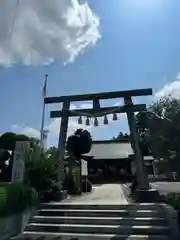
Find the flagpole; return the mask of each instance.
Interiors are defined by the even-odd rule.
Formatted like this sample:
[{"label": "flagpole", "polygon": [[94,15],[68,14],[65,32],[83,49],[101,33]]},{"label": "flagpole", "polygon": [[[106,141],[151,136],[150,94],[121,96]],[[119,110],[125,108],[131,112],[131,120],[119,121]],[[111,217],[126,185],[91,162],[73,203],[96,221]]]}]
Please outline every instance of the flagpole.
[{"label": "flagpole", "polygon": [[41,129],[40,134],[41,132],[41,141],[40,139],[41,143],[41,147],[43,150],[44,146],[43,141],[44,136],[43,138],[44,133],[43,132],[44,128],[44,124],[45,112],[45,105],[43,102],[43,107],[42,118]]},{"label": "flagpole", "polygon": [[41,125],[40,138],[40,144],[42,149],[44,149],[44,142],[43,144],[44,140],[44,129],[45,115],[45,106],[44,99],[46,96],[46,92],[47,80],[48,76],[46,73],[45,78],[45,82],[43,88],[43,104],[42,119]]}]

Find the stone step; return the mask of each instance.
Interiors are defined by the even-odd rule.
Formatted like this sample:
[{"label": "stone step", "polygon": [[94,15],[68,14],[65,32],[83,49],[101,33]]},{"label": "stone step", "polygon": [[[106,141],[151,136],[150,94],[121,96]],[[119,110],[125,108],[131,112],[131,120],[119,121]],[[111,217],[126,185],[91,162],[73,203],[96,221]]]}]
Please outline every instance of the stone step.
[{"label": "stone step", "polygon": [[165,235],[159,236],[161,235],[143,235],[117,234],[91,234],[71,233],[62,233],[64,232],[59,233],[55,233],[37,232],[29,232],[27,231],[22,234],[24,235],[19,236],[15,239],[13,240],[25,240],[29,239],[34,240],[38,240],[41,236],[44,237],[42,236],[46,237],[41,239],[44,240],[56,240],[59,236],[61,240],[168,240],[172,239]]},{"label": "stone step", "polygon": [[78,233],[85,233],[90,234],[94,233],[105,234],[137,234],[141,235],[143,234],[147,235],[154,234],[158,235],[162,234],[167,235],[171,232],[170,231],[169,227],[165,226],[155,226],[149,225],[143,226],[133,225],[135,226],[129,225],[105,225],[107,226],[102,225],[98,225],[70,224],[55,224],[35,223],[31,223],[26,227],[26,231],[47,232],[57,232]]},{"label": "stone step", "polygon": [[69,209],[39,209],[37,212],[39,216],[75,216],[80,217],[78,216],[85,217],[91,217],[95,216],[102,217],[162,217],[162,213],[160,211],[156,210],[95,210]]},{"label": "stone step", "polygon": [[65,223],[68,224],[88,224],[93,223],[94,225],[98,224],[96,225],[129,225],[133,226],[134,225],[146,225],[165,226],[166,224],[166,220],[165,222],[164,218],[156,217],[136,217],[138,218],[130,217],[105,217],[107,218],[101,217],[78,217],[58,216],[34,216],[31,222],[34,223],[42,223],[61,224]]},{"label": "stone step", "polygon": [[153,210],[158,209],[158,208],[160,205],[161,204],[147,203],[127,204],[122,204],[124,205],[118,204],[113,204],[109,205],[105,204],[94,204],[86,202],[70,203],[51,202],[49,203],[44,203],[40,204],[40,209],[78,209],[97,210],[122,210],[135,210],[133,209],[142,210]]}]

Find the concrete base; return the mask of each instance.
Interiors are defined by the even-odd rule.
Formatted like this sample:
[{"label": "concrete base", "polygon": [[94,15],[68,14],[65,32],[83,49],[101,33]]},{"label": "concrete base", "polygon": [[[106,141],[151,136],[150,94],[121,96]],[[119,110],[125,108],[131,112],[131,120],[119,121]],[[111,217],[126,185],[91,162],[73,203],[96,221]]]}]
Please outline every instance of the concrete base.
[{"label": "concrete base", "polygon": [[60,192],[60,201],[67,199],[67,191],[63,190]]},{"label": "concrete base", "polygon": [[157,189],[141,190],[137,189],[133,194],[133,199],[137,202],[155,203],[160,201],[160,195]]}]

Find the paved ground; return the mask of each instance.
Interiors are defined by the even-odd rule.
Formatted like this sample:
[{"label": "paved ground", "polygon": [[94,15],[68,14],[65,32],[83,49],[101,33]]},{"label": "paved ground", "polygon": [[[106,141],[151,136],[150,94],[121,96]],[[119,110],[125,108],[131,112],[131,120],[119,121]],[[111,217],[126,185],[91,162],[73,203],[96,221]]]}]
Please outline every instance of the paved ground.
[{"label": "paved ground", "polygon": [[92,193],[81,196],[71,198],[73,199],[65,200],[69,202],[70,201],[74,203],[89,204],[128,204],[128,203],[124,195],[124,193],[122,189],[122,185],[120,184],[102,184],[104,185],[94,186],[93,189]]},{"label": "paved ground", "polygon": [[[158,189],[161,194],[165,194],[165,195],[171,192],[180,192],[180,182],[168,182],[164,181],[160,182],[161,181],[156,182],[154,180],[151,184],[152,187]],[[126,183],[127,186],[129,186],[132,184],[130,183]]]},{"label": "paved ground", "polygon": [[[93,186],[93,189],[91,193],[80,196],[74,197],[64,201],[66,202],[70,202],[84,204],[128,204],[128,203],[124,194],[122,187],[123,184],[118,183],[116,184],[105,184]],[[158,189],[161,194],[167,194],[170,192],[180,192],[180,182],[158,182],[160,181],[151,183],[153,187]],[[129,186],[132,184],[128,183],[125,185]]]},{"label": "paved ground", "polygon": [[157,188],[158,189],[160,193],[164,194],[168,194],[170,192],[180,192],[180,182],[153,182],[151,185],[155,188]]}]

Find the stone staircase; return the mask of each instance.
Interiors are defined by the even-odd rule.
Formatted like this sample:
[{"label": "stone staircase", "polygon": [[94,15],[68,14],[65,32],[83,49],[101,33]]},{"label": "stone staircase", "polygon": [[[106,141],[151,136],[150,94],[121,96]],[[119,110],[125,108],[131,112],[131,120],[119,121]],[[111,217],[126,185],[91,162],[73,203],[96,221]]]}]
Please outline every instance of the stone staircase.
[{"label": "stone staircase", "polygon": [[167,240],[172,239],[171,235],[171,231],[168,225],[158,204],[138,204],[116,205],[83,204],[65,203],[43,203],[37,212],[37,216],[34,216],[23,233],[18,239],[49,239],[72,240],[98,240],[103,239],[122,240],[140,240],[144,239],[161,240]]}]

